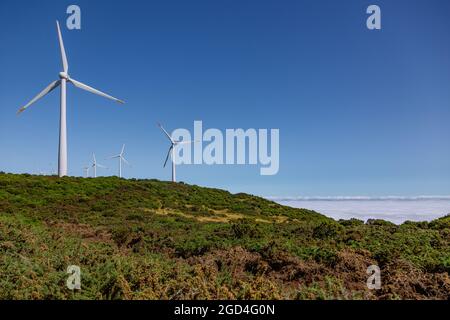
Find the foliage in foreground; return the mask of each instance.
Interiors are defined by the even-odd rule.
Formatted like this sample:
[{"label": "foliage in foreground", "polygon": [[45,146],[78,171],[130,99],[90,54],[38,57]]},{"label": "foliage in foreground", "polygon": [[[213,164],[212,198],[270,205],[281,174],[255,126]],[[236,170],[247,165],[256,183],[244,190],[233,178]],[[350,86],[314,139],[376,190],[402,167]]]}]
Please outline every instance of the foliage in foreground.
[{"label": "foliage in foreground", "polygon": [[[450,299],[450,216],[427,223],[407,222],[399,226],[380,220],[364,222],[356,220],[335,221],[312,211],[285,207],[257,197],[243,194],[233,195],[225,191],[152,180],[126,180],[112,177],[92,179],[46,177],[23,175],[0,174],[0,299]],[[70,265],[79,265],[82,272],[82,290],[70,292],[65,285],[67,279],[66,268]],[[382,290],[368,291],[366,268],[374,263],[382,269]]]}]

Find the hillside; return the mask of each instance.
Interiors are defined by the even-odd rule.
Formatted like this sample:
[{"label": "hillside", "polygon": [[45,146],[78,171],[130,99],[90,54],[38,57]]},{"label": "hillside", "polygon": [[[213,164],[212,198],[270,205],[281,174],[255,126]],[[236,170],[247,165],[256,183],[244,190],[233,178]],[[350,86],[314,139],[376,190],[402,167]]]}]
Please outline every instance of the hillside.
[{"label": "hillside", "polygon": [[[315,212],[287,207],[253,196],[242,194],[233,195],[225,191],[152,180],[126,180],[112,177],[91,179],[0,174],[0,299],[335,299],[450,299],[450,216],[428,223],[406,223],[400,226],[378,220],[365,223],[357,220],[335,221]],[[80,265],[82,274],[82,290],[72,292],[65,287],[68,265]],[[382,269],[382,290],[368,291],[366,268],[377,263]]]}]

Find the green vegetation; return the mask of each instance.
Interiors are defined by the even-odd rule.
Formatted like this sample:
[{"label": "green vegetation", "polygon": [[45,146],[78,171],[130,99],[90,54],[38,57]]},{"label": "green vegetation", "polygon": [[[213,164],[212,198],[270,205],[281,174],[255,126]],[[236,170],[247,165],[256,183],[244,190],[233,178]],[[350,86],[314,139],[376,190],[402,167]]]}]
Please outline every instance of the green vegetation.
[{"label": "green vegetation", "polygon": [[[243,194],[231,194],[225,191],[152,180],[126,180],[112,177],[92,179],[47,177],[24,175],[0,174],[0,299],[450,299],[450,216],[427,223],[408,222],[398,226],[384,221],[374,220],[367,223],[357,220],[335,221],[313,211],[289,208],[257,197]],[[382,290],[368,291],[366,268],[377,263],[382,269]],[[82,290],[70,291],[65,284],[67,279],[66,268],[70,265],[81,266]]]}]

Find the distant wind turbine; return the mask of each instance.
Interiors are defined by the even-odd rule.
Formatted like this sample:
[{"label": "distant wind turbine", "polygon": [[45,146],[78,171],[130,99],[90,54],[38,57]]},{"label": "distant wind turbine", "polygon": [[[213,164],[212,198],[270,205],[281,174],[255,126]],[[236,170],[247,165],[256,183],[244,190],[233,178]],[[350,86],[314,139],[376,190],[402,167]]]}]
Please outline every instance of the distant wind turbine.
[{"label": "distant wind turbine", "polygon": [[94,174],[94,178],[98,177],[97,176],[97,167],[106,169],[108,168],[104,166],[97,163],[96,158],[94,153],[93,155],[93,162],[92,166]]},{"label": "distant wind turbine", "polygon": [[158,125],[162,131],[163,131],[170,141],[171,145],[168,151],[166,159],[164,163],[165,168],[169,158],[170,157],[171,157],[172,165],[172,182],[176,182],[176,172],[175,149],[178,145],[185,144],[189,144],[197,141],[181,141],[173,140],[171,136],[163,127],[159,122]]},{"label": "distant wind turbine", "polygon": [[67,158],[67,138],[66,115],[66,83],[68,82],[79,88],[100,96],[113,100],[119,103],[124,103],[124,101],[120,100],[82,83],[70,77],[68,73],[69,66],[64,46],[61,32],[58,20],[56,23],[61,55],[62,61],[63,71],[58,74],[60,79],[53,82],[34,98],[26,105],[19,109],[18,115],[30,106],[55,89],[59,86],[61,87],[60,108],[60,121],[59,144],[58,171],[59,177],[66,176],[68,171]]},{"label": "distant wind turbine", "polygon": [[130,166],[130,163],[125,159],[123,155],[124,155],[125,144],[122,146],[121,153],[115,156],[110,157],[109,159],[113,159],[118,158],[119,160],[119,177],[122,178],[122,162]]},{"label": "distant wind turbine", "polygon": [[88,178],[89,177],[89,173],[90,167],[88,166],[84,167],[83,168],[85,174],[85,178]]}]

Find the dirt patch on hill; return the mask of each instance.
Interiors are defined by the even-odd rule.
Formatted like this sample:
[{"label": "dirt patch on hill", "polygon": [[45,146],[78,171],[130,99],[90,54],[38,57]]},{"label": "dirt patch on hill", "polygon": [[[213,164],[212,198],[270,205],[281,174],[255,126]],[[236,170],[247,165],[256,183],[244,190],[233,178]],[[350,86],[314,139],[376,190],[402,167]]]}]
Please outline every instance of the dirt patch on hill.
[{"label": "dirt patch on hill", "polygon": [[[264,255],[249,251],[241,247],[236,247],[225,250],[219,250],[211,252],[205,255],[192,257],[185,260],[191,265],[198,266],[209,280],[215,280],[224,270],[228,273],[232,282],[231,287],[237,286],[243,282],[251,283],[263,279],[272,285],[277,295],[286,299],[316,299],[320,298],[335,299],[450,299],[450,280],[447,273],[440,273],[432,274],[426,273],[408,264],[398,262],[382,269],[382,290],[368,290],[367,285],[367,280],[369,276],[366,272],[368,267],[376,263],[368,251],[344,250],[338,253],[334,265],[330,266],[311,260],[303,260],[283,252]],[[322,294],[326,292],[326,297]]]},{"label": "dirt patch on hill", "polygon": [[405,261],[400,260],[388,265],[381,271],[384,276],[382,279],[383,282],[381,290],[377,294],[379,299],[393,299],[397,298],[408,299],[439,299],[446,300],[450,299],[450,278],[448,273],[426,273],[418,269],[411,264]]},{"label": "dirt patch on hill", "polygon": [[51,221],[46,223],[48,227],[51,227],[52,229],[60,231],[63,234],[67,234],[76,236],[81,238],[85,241],[90,242],[100,242],[113,243],[111,235],[108,231],[99,228],[95,228],[89,225],[85,224],[78,224],[62,222],[57,222]]}]

